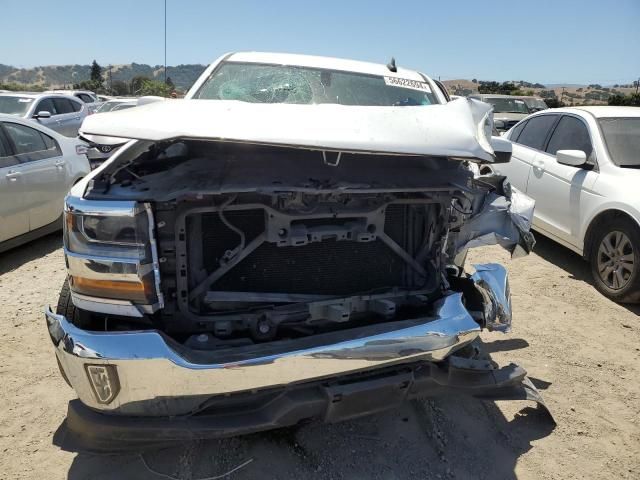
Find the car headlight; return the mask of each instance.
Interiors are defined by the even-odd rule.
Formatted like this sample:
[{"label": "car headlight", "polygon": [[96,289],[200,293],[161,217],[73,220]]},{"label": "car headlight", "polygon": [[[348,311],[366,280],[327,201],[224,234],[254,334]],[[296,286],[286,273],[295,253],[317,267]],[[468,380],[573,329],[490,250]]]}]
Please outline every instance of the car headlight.
[{"label": "car headlight", "polygon": [[85,214],[67,210],[65,214],[64,234],[65,245],[70,252],[80,254],[88,254],[95,256],[138,259],[144,261],[148,256],[148,219],[145,211],[132,212],[132,216],[119,215],[115,216]]},{"label": "car headlight", "polygon": [[152,229],[152,218],[150,210],[143,205],[132,202],[114,202],[85,200],[70,196],[65,203],[64,242],[70,289],[77,294],[108,299],[127,300],[139,304],[153,305],[159,301],[159,277]]}]

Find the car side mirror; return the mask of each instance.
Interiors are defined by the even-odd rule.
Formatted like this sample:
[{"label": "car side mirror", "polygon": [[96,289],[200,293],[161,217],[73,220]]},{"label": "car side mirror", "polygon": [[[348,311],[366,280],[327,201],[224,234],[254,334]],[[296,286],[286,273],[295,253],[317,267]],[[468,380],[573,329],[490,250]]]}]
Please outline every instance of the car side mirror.
[{"label": "car side mirror", "polygon": [[36,118],[49,118],[51,117],[51,113],[48,111],[40,111],[33,117]]},{"label": "car side mirror", "polygon": [[511,142],[505,139],[500,136],[491,136],[491,147],[493,148],[495,156],[495,160],[491,163],[507,163],[510,161],[512,153],[512,146]]},{"label": "car side mirror", "polygon": [[558,163],[570,166],[579,167],[583,166],[586,162],[587,158],[585,151],[575,150],[558,150],[556,153],[556,159]]}]

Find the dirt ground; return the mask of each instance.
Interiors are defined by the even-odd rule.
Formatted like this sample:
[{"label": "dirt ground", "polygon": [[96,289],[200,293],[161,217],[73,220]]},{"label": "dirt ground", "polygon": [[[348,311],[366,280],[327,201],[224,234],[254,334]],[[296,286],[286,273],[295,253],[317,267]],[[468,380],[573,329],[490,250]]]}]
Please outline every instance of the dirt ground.
[{"label": "dirt ground", "polygon": [[52,444],[52,438],[64,420],[67,402],[74,394],[58,375],[42,312],[43,305],[55,302],[65,274],[58,233],[0,255],[0,479],[102,479],[219,478],[236,467],[242,467],[225,478],[244,479],[286,478],[293,479],[407,479],[640,479],[640,309],[616,305],[598,294],[589,283],[587,268],[576,254],[540,237],[534,255],[513,261],[499,248],[487,248],[471,254],[471,262],[500,261],[510,270],[515,319],[512,334],[483,334],[483,338],[493,358],[501,364],[513,361],[527,369],[558,423],[555,428],[531,402],[487,402],[457,398],[413,402],[383,414],[334,425],[311,425],[220,441],[195,442],[143,455],[95,456],[65,452]]}]

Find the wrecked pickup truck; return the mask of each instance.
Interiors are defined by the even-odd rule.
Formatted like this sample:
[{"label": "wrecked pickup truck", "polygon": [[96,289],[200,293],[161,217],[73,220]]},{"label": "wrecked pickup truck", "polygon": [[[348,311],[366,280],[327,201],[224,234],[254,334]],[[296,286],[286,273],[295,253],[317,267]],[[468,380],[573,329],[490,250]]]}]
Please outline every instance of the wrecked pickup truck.
[{"label": "wrecked pickup truck", "polygon": [[85,120],[82,133],[130,139],[114,156],[71,190],[65,203],[64,249],[68,275],[56,311],[46,310],[47,325],[62,375],[79,397],[68,404],[67,431],[86,450],[103,451],[191,439],[228,436],[295,424],[312,418],[332,422],[387,409],[409,398],[453,394],[482,398],[541,400],[523,369],[513,364],[500,369],[483,354],[477,338],[482,329],[507,333],[511,327],[511,302],[506,270],[498,264],[475,265],[474,274],[464,272],[464,260],[469,247],[498,243],[513,252],[528,253],[534,244],[528,229],[534,203],[511,188],[502,176],[474,176],[472,164],[509,161],[510,144],[492,136],[491,106],[465,98],[449,102],[434,81],[419,73],[396,67],[297,55],[237,54],[225,56],[205,71],[185,100],[171,100]]}]

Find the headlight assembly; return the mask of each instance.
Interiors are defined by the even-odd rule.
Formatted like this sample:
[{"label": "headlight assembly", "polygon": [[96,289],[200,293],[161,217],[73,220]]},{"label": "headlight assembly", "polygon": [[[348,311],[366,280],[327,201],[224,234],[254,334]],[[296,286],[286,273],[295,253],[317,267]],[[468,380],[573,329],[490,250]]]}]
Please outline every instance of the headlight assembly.
[{"label": "headlight assembly", "polygon": [[151,305],[157,304],[161,299],[158,288],[159,276],[157,253],[153,249],[152,214],[150,208],[135,202],[94,201],[80,199],[70,196],[65,201],[64,243],[70,286],[73,293],[87,297],[129,301],[136,304]]},{"label": "headlight assembly", "polygon": [[149,227],[147,213],[143,210],[139,211],[135,208],[131,208],[131,215],[116,214],[111,216],[108,211],[100,214],[87,214],[68,209],[65,212],[65,229],[64,233],[65,245],[70,252],[80,254],[88,254],[96,256],[122,258],[135,258],[143,261],[149,257],[148,247]]}]

